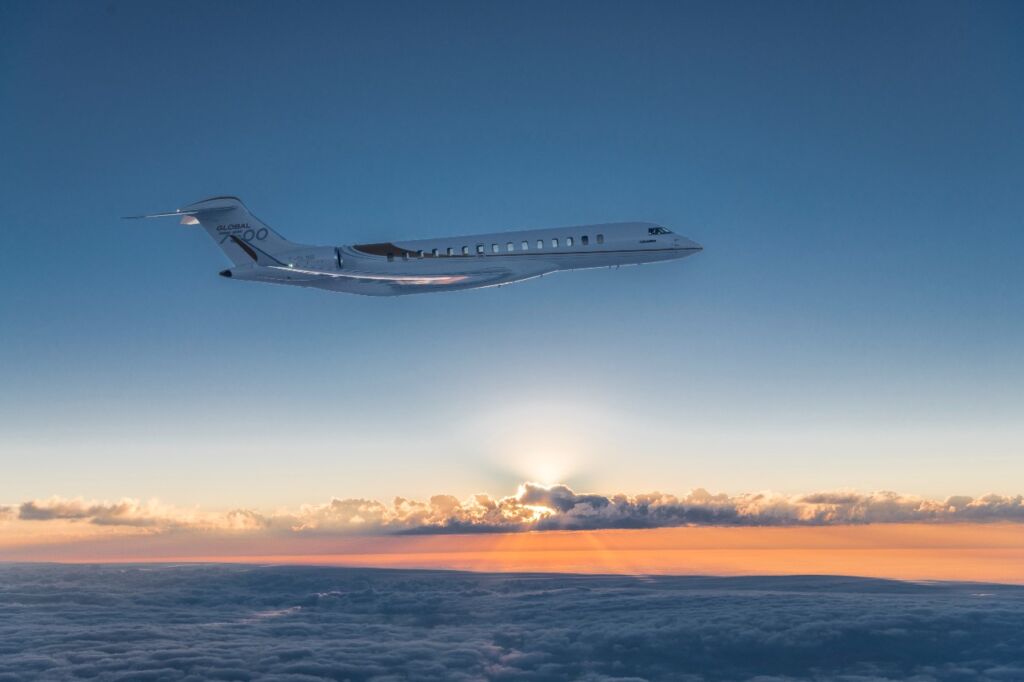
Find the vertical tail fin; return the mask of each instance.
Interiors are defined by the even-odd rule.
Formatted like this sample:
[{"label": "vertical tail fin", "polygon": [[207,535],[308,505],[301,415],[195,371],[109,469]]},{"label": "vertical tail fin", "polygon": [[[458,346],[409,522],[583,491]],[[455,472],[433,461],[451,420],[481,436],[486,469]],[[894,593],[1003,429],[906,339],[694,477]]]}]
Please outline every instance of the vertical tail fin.
[{"label": "vertical tail fin", "polygon": [[287,240],[253,215],[237,197],[222,196],[201,200],[175,211],[139,216],[130,216],[134,218],[145,218],[171,216],[180,216],[182,224],[201,225],[234,265],[257,263],[261,265],[280,264],[279,256],[305,246]]},{"label": "vertical tail fin", "polygon": [[182,221],[193,224],[197,221],[225,253],[234,265],[249,264],[255,262],[266,265],[268,260],[278,264],[277,256],[302,247],[302,245],[288,241],[252,214],[238,198],[225,196],[206,199],[180,209],[180,213],[192,216],[190,221],[187,217]]}]

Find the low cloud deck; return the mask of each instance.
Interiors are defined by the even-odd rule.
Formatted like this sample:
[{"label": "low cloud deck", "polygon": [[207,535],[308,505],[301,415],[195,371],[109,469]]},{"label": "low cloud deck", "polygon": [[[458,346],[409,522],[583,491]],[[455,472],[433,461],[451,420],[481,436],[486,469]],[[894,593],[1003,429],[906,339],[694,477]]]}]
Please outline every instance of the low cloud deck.
[{"label": "low cloud deck", "polygon": [[789,680],[832,679],[844,674],[876,680],[1024,679],[1024,587],[959,583],[919,584],[870,579],[811,576],[718,578],[496,574],[313,567],[213,565],[44,565],[0,564],[0,679],[268,679],[283,680],[401,678],[425,679],[560,679],[740,680],[762,675]]}]

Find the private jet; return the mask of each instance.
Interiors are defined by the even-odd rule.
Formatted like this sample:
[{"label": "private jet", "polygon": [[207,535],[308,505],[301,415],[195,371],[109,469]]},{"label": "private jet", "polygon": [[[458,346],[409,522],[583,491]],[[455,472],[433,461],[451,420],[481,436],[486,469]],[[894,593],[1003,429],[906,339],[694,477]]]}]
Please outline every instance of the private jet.
[{"label": "private jet", "polygon": [[702,246],[659,225],[646,222],[627,222],[492,233],[465,236],[332,246],[313,246],[288,241],[252,214],[237,197],[223,196],[207,198],[174,211],[127,217],[128,219],[179,217],[182,224],[201,226],[215,241],[233,265],[219,273],[223,278],[299,286],[363,295],[386,296],[500,286],[566,270],[613,267],[677,260],[702,251]]}]

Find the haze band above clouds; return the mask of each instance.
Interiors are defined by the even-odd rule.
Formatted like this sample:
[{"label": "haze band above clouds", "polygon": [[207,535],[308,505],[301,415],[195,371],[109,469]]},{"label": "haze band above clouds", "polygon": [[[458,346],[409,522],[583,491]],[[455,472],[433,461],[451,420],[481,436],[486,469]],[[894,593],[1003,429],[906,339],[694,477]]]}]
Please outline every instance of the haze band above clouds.
[{"label": "haze band above clouds", "polygon": [[683,496],[654,493],[631,496],[576,493],[566,485],[547,486],[526,482],[512,495],[496,499],[481,493],[462,500],[450,495],[434,495],[427,503],[396,497],[391,505],[368,499],[334,499],[322,505],[303,505],[299,510],[264,513],[248,509],[237,509],[222,513],[191,510],[128,498],[112,503],[53,497],[0,508],[0,520],[38,522],[57,520],[84,522],[101,526],[128,526],[157,532],[175,530],[239,531],[311,534],[440,534],[447,533],[660,528],[683,526],[719,526],[782,527],[885,523],[1024,522],[1024,496],[987,495],[980,497],[956,496],[940,501],[889,492],[823,492],[793,496],[770,493],[754,493],[731,496],[697,489]]}]

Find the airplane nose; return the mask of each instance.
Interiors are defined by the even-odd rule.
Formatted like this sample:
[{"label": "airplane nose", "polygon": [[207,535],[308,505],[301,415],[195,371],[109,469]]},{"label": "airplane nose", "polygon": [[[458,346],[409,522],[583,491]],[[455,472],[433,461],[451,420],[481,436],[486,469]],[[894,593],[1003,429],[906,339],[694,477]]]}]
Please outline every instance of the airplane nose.
[{"label": "airplane nose", "polygon": [[680,249],[693,250],[699,251],[704,249],[702,245],[694,241],[684,237],[675,237],[675,247]]}]

